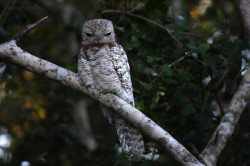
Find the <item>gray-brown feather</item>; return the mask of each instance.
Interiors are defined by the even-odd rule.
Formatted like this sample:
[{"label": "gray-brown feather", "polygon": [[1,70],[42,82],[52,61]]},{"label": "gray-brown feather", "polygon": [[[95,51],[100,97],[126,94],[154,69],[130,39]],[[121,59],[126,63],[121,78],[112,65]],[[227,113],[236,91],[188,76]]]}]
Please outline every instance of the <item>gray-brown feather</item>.
[{"label": "gray-brown feather", "polygon": [[[86,75],[85,70],[86,70],[88,74],[91,74],[93,85],[97,88],[103,91],[103,93],[112,93],[120,97],[127,102],[133,106],[134,106],[134,102],[132,84],[130,76],[130,71],[126,53],[125,52],[120,45],[115,42],[115,36],[112,23],[110,21],[102,19],[94,19],[86,22],[83,27],[83,39],[82,44],[83,46],[78,61],[78,70],[80,76],[83,77]],[[114,111],[107,107],[103,105],[101,105],[104,115],[108,120],[110,122],[115,124],[119,140],[124,151],[126,153],[133,158],[141,158],[144,151],[144,143],[142,139],[142,136],[139,131],[131,124],[120,116],[114,113]],[[110,32],[112,33],[108,36],[106,34]],[[91,33],[92,36],[90,37],[88,33]],[[96,42],[97,37],[100,41]],[[86,65],[88,66],[81,66]]]}]

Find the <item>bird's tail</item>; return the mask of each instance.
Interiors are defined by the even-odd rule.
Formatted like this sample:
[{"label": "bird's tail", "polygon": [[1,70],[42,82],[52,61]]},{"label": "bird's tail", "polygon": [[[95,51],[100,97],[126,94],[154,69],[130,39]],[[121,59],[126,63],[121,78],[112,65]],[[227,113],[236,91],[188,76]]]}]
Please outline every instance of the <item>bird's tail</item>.
[{"label": "bird's tail", "polygon": [[142,157],[143,159],[144,147],[144,143],[142,137],[142,136],[138,130],[127,121],[125,120],[120,116],[114,113],[111,113],[110,108],[107,107],[101,104],[101,108],[105,117],[107,118],[109,123],[114,124],[115,124],[117,133],[118,135],[119,141],[122,147],[123,151],[127,154],[129,159],[132,160],[140,160]]},{"label": "bird's tail", "polygon": [[143,159],[144,147],[144,143],[142,137],[142,136],[138,130],[127,121],[122,118],[118,115],[115,115],[114,118],[115,118],[115,122],[116,130],[118,135],[119,141],[121,144],[123,150],[128,156],[130,160],[140,160],[142,157]]}]

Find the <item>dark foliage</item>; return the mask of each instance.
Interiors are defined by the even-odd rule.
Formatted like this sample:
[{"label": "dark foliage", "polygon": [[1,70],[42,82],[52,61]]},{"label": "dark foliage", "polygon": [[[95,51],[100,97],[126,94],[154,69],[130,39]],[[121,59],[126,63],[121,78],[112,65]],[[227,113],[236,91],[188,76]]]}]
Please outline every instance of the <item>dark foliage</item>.
[{"label": "dark foliage", "polygon": [[[195,155],[203,150],[226,107],[230,101],[241,79],[242,65],[242,58],[241,51],[247,48],[242,23],[237,5],[233,0],[213,2],[210,7],[202,9],[200,1],[193,1],[183,0],[181,8],[174,8],[172,3],[168,0],[140,0],[128,1],[128,11],[133,10],[134,14],[147,18],[169,29],[185,48],[180,48],[164,29],[158,27],[142,19],[120,14],[106,14],[102,16],[102,11],[109,9],[124,10],[124,0],[102,0],[63,1],[37,0],[18,0],[16,6],[12,11],[4,24],[0,29],[0,43],[8,41],[18,32],[27,25],[32,23],[47,15],[49,19],[44,23],[30,32],[17,43],[23,49],[37,56],[76,72],[77,55],[80,47],[81,37],[81,27],[84,21],[89,19],[104,17],[113,21],[118,41],[126,50],[130,63],[136,103],[136,107],[150,117],[167,131]],[[132,164],[128,162],[124,154],[116,154],[115,145],[118,141],[113,126],[109,125],[103,117],[97,102],[87,99],[90,122],[93,130],[94,137],[98,144],[97,150],[91,152],[79,142],[72,113],[76,101],[87,97],[80,93],[9,64],[7,64],[7,68],[0,78],[0,135],[7,135],[11,142],[10,147],[0,149],[0,165],[20,166],[22,161],[27,161],[33,166],[49,166],[56,165],[60,166],[93,165],[145,165],[178,165],[167,152],[157,145],[160,157],[156,162],[146,161]],[[250,110],[246,109],[233,135],[219,159],[218,165],[228,166],[233,165],[249,165],[250,129],[249,122]],[[7,0],[1,0],[0,5],[0,14],[7,3]],[[182,57],[186,57],[172,66],[168,66]],[[205,78],[211,78],[210,82],[204,83]],[[180,17],[174,17],[174,12],[178,12]],[[0,62],[0,70],[6,63]],[[146,137],[147,142],[151,141]]]}]

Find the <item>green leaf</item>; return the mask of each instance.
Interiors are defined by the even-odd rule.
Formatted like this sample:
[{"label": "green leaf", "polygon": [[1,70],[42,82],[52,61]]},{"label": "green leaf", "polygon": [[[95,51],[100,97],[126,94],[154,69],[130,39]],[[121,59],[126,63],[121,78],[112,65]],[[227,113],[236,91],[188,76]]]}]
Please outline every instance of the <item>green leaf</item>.
[{"label": "green leaf", "polygon": [[155,58],[152,56],[147,56],[147,63],[150,63],[151,64],[155,62]]},{"label": "green leaf", "polygon": [[164,96],[165,94],[165,92],[158,92],[160,96]]},{"label": "green leaf", "polygon": [[155,103],[158,103],[160,99],[160,96],[164,96],[165,94],[165,92],[157,92],[156,98],[155,99]]},{"label": "green leaf", "polygon": [[152,89],[152,85],[149,84],[141,81],[138,82],[145,88],[145,89],[150,90]]},{"label": "green leaf", "polygon": [[160,67],[162,71],[163,71],[166,76],[172,76],[173,75],[171,70],[168,65],[164,64],[166,65],[163,65]]}]

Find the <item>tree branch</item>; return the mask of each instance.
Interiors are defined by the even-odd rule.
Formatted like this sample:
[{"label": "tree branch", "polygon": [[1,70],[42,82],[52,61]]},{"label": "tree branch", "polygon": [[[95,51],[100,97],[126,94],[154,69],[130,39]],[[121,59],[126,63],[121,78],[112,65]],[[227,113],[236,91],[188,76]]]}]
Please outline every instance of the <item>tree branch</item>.
[{"label": "tree branch", "polygon": [[26,34],[39,25],[43,22],[49,17],[47,16],[44,17],[36,22],[36,23],[31,24],[26,27],[21,31],[14,36],[13,39],[13,40],[17,41],[21,38]]},{"label": "tree branch", "polygon": [[[220,154],[224,148],[227,142],[227,141],[233,133],[234,129],[238,122],[247,103],[248,103],[250,95],[250,67],[245,74],[240,85],[238,89],[234,95],[224,115],[221,120],[219,125],[217,127],[208,143],[205,148],[202,152],[200,156],[203,160],[207,166],[215,166],[217,161]],[[250,9],[249,11],[250,5],[250,0],[240,0],[239,4],[244,22],[246,30],[248,34],[247,39],[250,44]]]},{"label": "tree branch", "polygon": [[238,89],[232,99],[227,109],[227,110],[221,120],[219,125],[217,127],[208,143],[205,148],[202,152],[200,156],[203,160],[207,166],[215,166],[218,158],[220,154],[224,148],[227,142],[227,141],[233,133],[234,129],[238,122],[244,109],[245,109],[247,103],[249,99],[250,93],[250,68],[249,68],[244,77]]},{"label": "tree branch", "polygon": [[13,39],[12,41],[4,43],[0,45],[0,59],[4,60],[17,65],[27,70],[40,75],[44,77],[57,82],[74,89],[81,91],[87,95],[97,100],[106,106],[114,108],[114,110],[124,118],[132,123],[143,131],[147,135],[154,140],[158,142],[178,161],[183,165],[188,166],[202,166],[203,164],[198,161],[187,149],[173,138],[168,132],[163,129],[153,121],[146,116],[137,109],[133,107],[120,98],[112,94],[104,94],[96,89],[85,87],[81,84],[78,74],[74,73],[47,61],[34,56],[18,47]]},{"label": "tree branch", "polygon": [[240,0],[239,3],[240,3],[239,5],[243,19],[245,28],[246,28],[248,40],[250,44],[250,9],[249,11],[250,7],[250,0]]},{"label": "tree branch", "polygon": [[142,16],[134,14],[130,12],[117,10],[104,10],[102,13],[103,16],[109,14],[116,14],[125,15],[140,19],[148,22],[164,30],[168,33],[172,40],[176,42],[177,46],[185,50],[185,49],[183,45],[172,33],[172,31],[162,25],[161,25],[154,21]]}]

